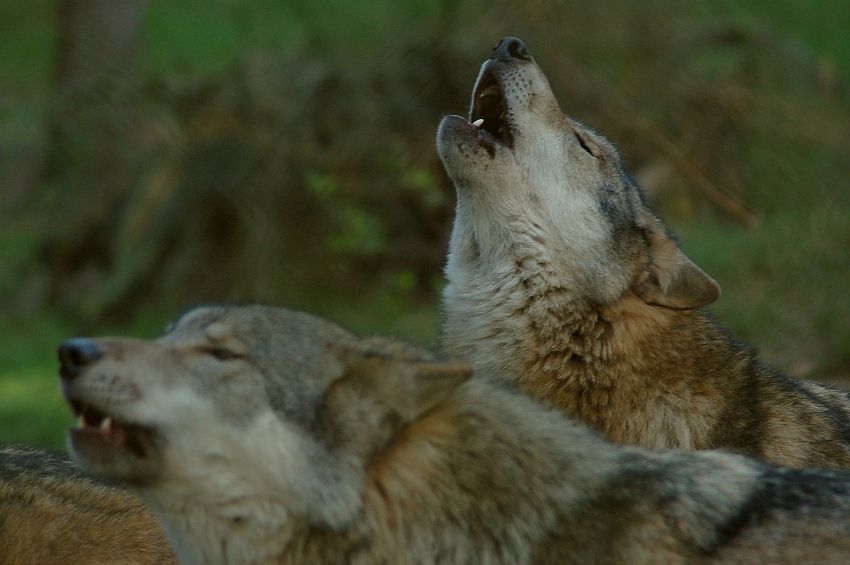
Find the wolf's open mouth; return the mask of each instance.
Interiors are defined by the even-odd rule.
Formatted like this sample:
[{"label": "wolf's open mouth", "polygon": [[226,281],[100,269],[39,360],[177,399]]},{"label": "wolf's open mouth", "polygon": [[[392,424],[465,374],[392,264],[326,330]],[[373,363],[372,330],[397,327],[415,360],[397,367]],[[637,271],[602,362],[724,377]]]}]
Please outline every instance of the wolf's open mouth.
[{"label": "wolf's open mouth", "polygon": [[507,107],[498,82],[492,71],[487,70],[477,83],[474,91],[472,107],[470,113],[470,122],[475,123],[484,120],[479,126],[480,136],[487,142],[496,142],[512,147],[513,137],[506,119]]},{"label": "wolf's open mouth", "polygon": [[90,445],[95,444],[101,448],[114,449],[125,449],[134,455],[141,458],[146,457],[148,451],[146,446],[153,430],[147,427],[120,422],[98,410],[77,400],[69,399],[69,403],[74,414],[77,419],[77,427],[71,430],[72,441],[76,444],[83,442]]}]

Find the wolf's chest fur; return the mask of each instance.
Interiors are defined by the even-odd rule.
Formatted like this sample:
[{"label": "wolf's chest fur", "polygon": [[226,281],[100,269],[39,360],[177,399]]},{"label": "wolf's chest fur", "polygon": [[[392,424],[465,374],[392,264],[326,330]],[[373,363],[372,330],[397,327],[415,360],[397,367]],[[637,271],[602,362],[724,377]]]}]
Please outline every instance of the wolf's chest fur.
[{"label": "wolf's chest fur", "polygon": [[447,318],[444,334],[444,345],[448,353],[472,360],[474,364],[517,384],[525,391],[552,404],[589,423],[616,441],[658,447],[702,448],[709,446],[712,427],[720,415],[716,403],[719,393],[711,383],[682,382],[684,366],[670,367],[660,350],[669,338],[682,342],[685,336],[665,336],[659,331],[668,320],[651,312],[628,311],[629,298],[624,298],[619,308],[599,308],[573,296],[567,284],[560,282],[544,260],[527,260],[515,262],[515,268],[491,279],[492,284],[481,284],[481,277],[472,281],[447,273],[451,282],[444,295]]}]

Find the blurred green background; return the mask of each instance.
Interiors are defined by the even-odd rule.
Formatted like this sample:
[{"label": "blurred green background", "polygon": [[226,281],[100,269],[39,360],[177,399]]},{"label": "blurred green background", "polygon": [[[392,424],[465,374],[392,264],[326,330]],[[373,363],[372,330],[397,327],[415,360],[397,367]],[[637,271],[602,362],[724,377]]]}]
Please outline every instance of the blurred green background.
[{"label": "blurred green background", "polygon": [[446,113],[464,113],[479,65],[503,35],[521,36],[548,75],[566,113],[599,129],[618,145],[661,216],[678,232],[689,255],[719,281],[725,293],[712,310],[741,337],[755,343],[769,362],[795,375],[841,382],[850,374],[850,41],[850,5],[847,1],[615,0],[545,2],[386,0],[371,1],[269,0],[0,0],[0,347],[0,440],[60,446],[69,419],[56,387],[55,347],[71,335],[128,334],[153,337],[185,305],[210,301],[261,301],[294,306],[327,315],[359,331],[398,334],[431,345],[439,334],[441,274],[455,196],[434,152],[437,121]]}]

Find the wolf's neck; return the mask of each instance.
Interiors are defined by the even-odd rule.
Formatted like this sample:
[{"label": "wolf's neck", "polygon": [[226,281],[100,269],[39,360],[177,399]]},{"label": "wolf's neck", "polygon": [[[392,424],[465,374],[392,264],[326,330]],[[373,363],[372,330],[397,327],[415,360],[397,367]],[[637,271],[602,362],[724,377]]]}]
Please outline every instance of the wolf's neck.
[{"label": "wolf's neck", "polygon": [[220,565],[241,563],[255,565],[276,562],[277,557],[283,553],[290,535],[289,516],[284,506],[268,497],[209,502],[176,490],[151,493],[141,493],[144,500],[153,510],[166,532],[172,546],[182,564],[201,564]]},{"label": "wolf's neck", "polygon": [[278,563],[289,550],[290,545],[299,530],[312,523],[324,528],[344,530],[360,511],[362,473],[341,459],[328,455],[303,461],[303,466],[312,470],[307,476],[289,477],[295,472],[282,464],[271,466],[271,473],[265,473],[261,465],[247,457],[241,462],[231,461],[224,465],[210,464],[198,467],[198,474],[193,469],[179,480],[157,483],[155,487],[139,488],[139,494],[156,515],[182,563],[214,565]]},{"label": "wolf's neck", "polygon": [[[588,403],[608,403],[607,395],[616,393],[627,386],[636,390],[643,379],[679,378],[690,365],[689,355],[693,352],[699,333],[712,334],[717,332],[700,312],[682,312],[648,305],[628,292],[611,306],[601,307],[578,295],[571,282],[543,257],[531,255],[524,257],[515,254],[516,259],[502,270],[492,269],[485,276],[471,269],[448,270],[450,282],[444,293],[446,315],[444,345],[447,353],[469,360],[484,371],[517,382],[525,389],[583,417],[579,409]],[[676,344],[679,366],[669,366],[669,356],[659,354],[659,347]],[[723,339],[714,339],[712,347],[722,353]],[[657,390],[657,381],[650,388]]]},{"label": "wolf's neck", "polygon": [[516,249],[512,263],[493,268],[486,276],[469,276],[465,269],[448,270],[450,282],[443,293],[446,318],[443,345],[448,354],[468,359],[490,373],[512,380],[519,379],[530,370],[536,374],[550,374],[553,382],[567,378],[588,379],[599,371],[610,357],[610,350],[606,345],[611,326],[588,301],[576,295],[574,283],[558,273],[556,267],[544,256]]},{"label": "wolf's neck", "polygon": [[[638,442],[659,446],[699,446],[715,416],[697,414],[679,419],[701,420],[689,429],[641,430],[651,418],[659,419],[658,427],[682,402],[674,396],[703,390],[710,397],[712,383],[701,373],[699,355],[709,355],[723,361],[729,354],[728,342],[712,323],[699,311],[677,311],[649,305],[628,293],[611,305],[602,308],[578,296],[569,283],[544,261],[529,259],[496,276],[453,276],[445,292],[446,319],[444,345],[448,353],[468,359],[484,371],[518,383],[522,389],[582,419],[617,441]],[[492,281],[488,287],[481,282]]]}]

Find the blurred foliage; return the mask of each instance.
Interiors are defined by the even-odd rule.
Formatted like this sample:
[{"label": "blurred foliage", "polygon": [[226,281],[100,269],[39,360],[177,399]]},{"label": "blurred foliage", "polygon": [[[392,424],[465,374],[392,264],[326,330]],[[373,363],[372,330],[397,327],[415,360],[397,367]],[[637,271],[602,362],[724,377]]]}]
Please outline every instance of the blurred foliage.
[{"label": "blurred foliage", "polygon": [[[53,346],[70,333],[140,332],[150,335],[185,304],[221,300],[278,302],[319,312],[362,331],[398,333],[426,343],[436,338],[441,275],[455,197],[433,149],[436,124],[445,113],[465,113],[477,68],[500,36],[522,36],[548,76],[565,112],[597,128],[618,145],[658,211],[681,234],[685,248],[725,289],[715,310],[737,333],[761,346],[770,360],[797,374],[838,375],[850,373],[850,193],[846,181],[850,167],[849,12],[845,0],[766,2],[648,0],[644,2],[393,1],[151,0],[137,3],[141,19],[135,43],[123,35],[112,39],[131,50],[110,59],[114,46],[68,30],[61,2],[0,3],[0,222],[0,325],[7,352],[0,359],[0,423],[10,431],[6,439],[23,437],[11,422],[35,403],[53,377]],[[94,79],[69,86],[61,71],[66,41],[75,42],[79,72]]]}]

